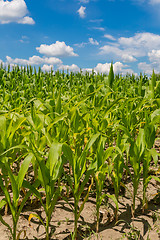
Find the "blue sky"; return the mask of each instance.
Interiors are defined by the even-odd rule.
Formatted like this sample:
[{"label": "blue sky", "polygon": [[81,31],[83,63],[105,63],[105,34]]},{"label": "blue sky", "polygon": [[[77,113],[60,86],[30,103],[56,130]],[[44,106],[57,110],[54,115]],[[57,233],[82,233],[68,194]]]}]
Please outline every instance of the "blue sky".
[{"label": "blue sky", "polygon": [[43,71],[48,71],[52,68],[55,69],[68,69],[75,71],[80,69],[87,70],[93,69],[97,72],[108,73],[111,61],[114,63],[114,71],[117,73],[137,73],[144,72],[151,75],[153,67],[157,73],[160,71],[160,0],[44,0],[9,0],[11,1],[0,0],[0,60],[7,64],[15,65],[13,64],[25,65],[30,64],[34,66],[42,66]]}]

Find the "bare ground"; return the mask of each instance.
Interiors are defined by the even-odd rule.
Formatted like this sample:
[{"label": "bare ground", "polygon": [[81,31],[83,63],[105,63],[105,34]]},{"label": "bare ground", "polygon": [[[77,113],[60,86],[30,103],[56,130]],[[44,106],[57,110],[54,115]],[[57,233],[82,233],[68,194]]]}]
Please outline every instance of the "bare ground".
[{"label": "bare ground", "polygon": [[[84,239],[89,239],[93,240],[100,239],[108,240],[129,239],[160,240],[160,194],[156,195],[160,188],[156,181],[152,180],[149,184],[147,194],[149,202],[147,211],[142,214],[141,204],[142,192],[142,185],[140,185],[137,199],[136,200],[136,212],[134,220],[131,216],[131,197],[128,191],[121,195],[119,199],[119,222],[115,225],[114,214],[114,203],[110,200],[104,202],[100,210],[100,231],[98,235],[95,232],[96,219],[95,212],[95,197],[91,192],[88,202],[86,203],[80,219],[79,220],[79,240]],[[52,233],[50,239],[64,240],[71,239],[71,232],[73,231],[74,223],[74,216],[71,207],[63,200],[59,200],[57,204],[51,220],[50,228]],[[41,206],[37,203],[29,203],[23,210],[18,223],[18,231],[22,230],[21,239],[27,239],[31,240],[36,239],[45,239],[45,231],[43,225],[35,218],[33,217],[29,226],[28,218],[31,213],[38,213],[45,221],[45,215]],[[10,234],[7,228],[0,223],[0,240],[5,240],[10,239]],[[12,226],[12,219],[9,214],[3,219]],[[132,191],[132,184],[128,182],[127,187]],[[73,204],[73,199],[69,199],[70,203]],[[25,237],[22,236],[26,233]]]}]

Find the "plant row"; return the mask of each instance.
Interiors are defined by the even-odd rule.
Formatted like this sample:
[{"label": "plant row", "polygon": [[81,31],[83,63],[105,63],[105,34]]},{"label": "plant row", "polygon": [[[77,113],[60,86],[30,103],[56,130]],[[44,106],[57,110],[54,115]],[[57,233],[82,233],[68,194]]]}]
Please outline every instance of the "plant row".
[{"label": "plant row", "polygon": [[[109,198],[115,203],[115,220],[118,221],[119,199],[121,186],[126,188],[126,181],[130,179],[133,186],[131,211],[134,217],[136,206],[136,198],[139,185],[142,177],[143,184],[142,210],[147,209],[147,199],[146,195],[148,184],[152,178],[159,182],[159,154],[154,147],[159,138],[160,114],[160,103],[159,92],[160,84],[159,77],[153,73],[151,78],[144,76],[137,77],[128,75],[124,77],[120,76],[114,76],[112,65],[108,76],[100,75],[76,73],[44,73],[40,70],[37,72],[30,67],[21,69],[16,66],[12,71],[1,68],[0,73],[0,97],[2,102],[0,112],[0,186],[3,197],[0,203],[1,214],[0,221],[9,229],[13,239],[19,239],[22,231],[18,233],[17,228],[18,221],[24,207],[33,197],[39,200],[46,214],[46,222],[42,221],[41,217],[34,213],[29,216],[29,222],[34,216],[43,224],[46,232],[46,239],[50,239],[50,231],[49,227],[53,211],[58,200],[62,197],[69,204],[69,196],[73,197],[74,201],[72,208],[74,215],[74,224],[73,239],[77,239],[77,233],[78,221],[92,189],[96,196],[96,231],[99,232],[100,207],[104,199]],[[7,212],[8,206],[12,215],[13,227],[6,223],[2,213]],[[110,193],[106,187],[106,181],[114,188],[114,194]]]}]

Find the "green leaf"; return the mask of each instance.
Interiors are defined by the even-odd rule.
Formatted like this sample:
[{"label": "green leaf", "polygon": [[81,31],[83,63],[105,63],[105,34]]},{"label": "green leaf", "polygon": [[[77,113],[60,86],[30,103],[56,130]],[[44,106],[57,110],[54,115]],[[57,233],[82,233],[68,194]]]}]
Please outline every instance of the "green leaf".
[{"label": "green leaf", "polygon": [[154,176],[150,176],[158,182],[160,182],[160,177]]},{"label": "green leaf", "polygon": [[16,122],[12,128],[11,130],[12,130],[10,135],[9,138],[9,139],[10,144],[14,135],[17,130],[18,129],[19,129],[22,124],[26,119],[25,117],[20,117]]},{"label": "green leaf", "polygon": [[9,227],[9,223],[8,225],[4,220],[0,214],[0,220],[2,224],[6,226],[9,230],[12,235],[12,230],[10,226]]},{"label": "green leaf", "polygon": [[8,172],[8,175],[10,179],[13,193],[13,206],[16,207],[17,207],[18,203],[19,194],[17,182],[16,182],[14,174],[12,172],[8,162],[5,162],[5,166]]},{"label": "green leaf", "polygon": [[158,161],[158,156],[160,156],[160,154],[153,148],[149,150],[152,157],[154,161],[155,165],[157,165]]},{"label": "green leaf", "polygon": [[23,187],[28,189],[31,190],[32,193],[36,195],[35,196],[42,202],[41,193],[40,195],[39,190],[38,192],[36,188],[40,185],[40,181],[38,180],[34,183],[36,184],[31,185],[30,183],[25,180],[24,180],[22,185]]},{"label": "green leaf", "polygon": [[54,142],[53,142],[50,148],[49,152],[49,156],[47,162],[47,167],[49,168],[50,174],[50,178],[52,178],[54,169],[61,155],[62,151],[62,144]]},{"label": "green leaf", "polygon": [[116,195],[112,195],[106,194],[110,199],[112,199],[116,206],[117,210],[119,209],[118,202],[115,196]]},{"label": "green leaf", "polygon": [[6,200],[8,203],[12,213],[14,214],[15,212],[15,210],[11,202],[11,198],[9,193],[7,189],[4,185],[3,180],[1,174],[0,176],[0,186],[5,196]]},{"label": "green leaf", "polygon": [[64,157],[65,155],[66,160],[68,160],[72,165],[73,159],[73,153],[71,149],[68,145],[64,143],[62,147],[63,155]]},{"label": "green leaf", "polygon": [[29,165],[31,161],[34,156],[31,152],[27,157],[24,158],[26,159],[24,159],[19,172],[18,175],[18,176],[16,181],[18,186],[18,191],[19,191],[22,185],[26,172],[28,171]]},{"label": "green leaf", "polygon": [[1,208],[7,204],[7,202],[5,198],[1,200],[0,203],[0,211],[1,209]]}]

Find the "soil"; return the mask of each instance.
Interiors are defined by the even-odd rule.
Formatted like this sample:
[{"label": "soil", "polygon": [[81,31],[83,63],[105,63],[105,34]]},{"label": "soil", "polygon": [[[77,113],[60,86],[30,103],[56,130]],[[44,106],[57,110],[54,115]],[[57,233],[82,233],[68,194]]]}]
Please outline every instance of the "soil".
[{"label": "soil", "polygon": [[[142,213],[142,201],[143,183],[141,178],[138,190],[136,201],[136,210],[134,218],[132,217],[131,210],[132,200],[131,195],[133,191],[132,183],[128,177],[125,184],[126,188],[122,187],[120,191],[119,202],[119,209],[118,213],[119,215],[118,221],[116,224],[114,211],[115,209],[115,205],[112,200],[107,198],[104,200],[100,209],[100,225],[98,235],[95,231],[96,227],[96,202],[95,191],[91,190],[88,201],[86,202],[78,223],[78,240],[86,239],[91,240],[122,240],[120,239],[128,240],[160,240],[160,183],[153,179],[149,183],[147,190],[148,208]],[[68,198],[68,203],[61,199],[57,203],[50,222],[51,240],[71,240],[71,236],[74,228],[74,217],[71,205],[73,205],[73,198]],[[41,222],[37,218],[32,218],[29,224],[28,219],[31,214],[36,213],[45,221],[45,213],[40,203],[31,199],[24,207],[19,219],[18,226],[18,231],[20,233],[20,239],[36,240],[45,240],[45,229]],[[11,237],[9,230],[0,221],[0,240],[9,240]],[[12,227],[12,218],[9,212],[5,217],[4,212],[0,212],[3,216],[4,220]],[[111,188],[111,184],[106,182],[105,189],[109,191],[105,193],[113,194],[114,190]],[[158,153],[160,153],[160,140],[156,141],[155,148]],[[156,173],[157,169],[151,163],[150,172],[151,175]],[[1,191],[0,193],[0,200],[4,197]],[[158,171],[159,178],[160,176],[160,167]],[[160,159],[158,159],[158,167],[160,163]],[[33,171],[31,167],[31,176]]]},{"label": "soil", "polygon": [[[134,219],[131,216],[131,199],[130,192],[126,190],[121,193],[119,200],[119,220],[117,224],[115,224],[114,215],[114,204],[112,200],[108,200],[102,204],[100,211],[100,230],[98,236],[95,232],[96,219],[95,214],[95,195],[91,192],[88,200],[82,212],[81,217],[79,220],[79,229],[78,227],[79,234],[78,239],[89,239],[93,240],[100,239],[108,240],[129,239],[160,240],[160,194],[158,194],[160,187],[156,181],[153,180],[149,183],[147,195],[149,201],[148,204],[148,209],[142,214],[141,204],[142,192],[142,183],[140,184],[138,194],[136,201],[136,213]],[[52,233],[51,239],[64,240],[71,239],[71,232],[73,231],[74,223],[74,218],[72,210],[69,204],[67,204],[64,200],[60,199],[57,204],[51,220],[50,228]],[[38,202],[35,203],[28,204],[23,210],[18,223],[18,231],[22,231],[19,239],[45,239],[45,233],[43,225],[36,218],[32,218],[29,225],[28,218],[31,213],[38,213],[44,220],[45,218],[44,211]],[[0,223],[0,240],[5,240],[10,239],[10,234],[7,228]],[[12,225],[12,219],[9,214],[3,218],[10,225]],[[132,184],[128,182],[127,187],[132,191]],[[70,204],[73,204],[73,198],[69,199]],[[24,237],[24,233],[27,235]]]}]

